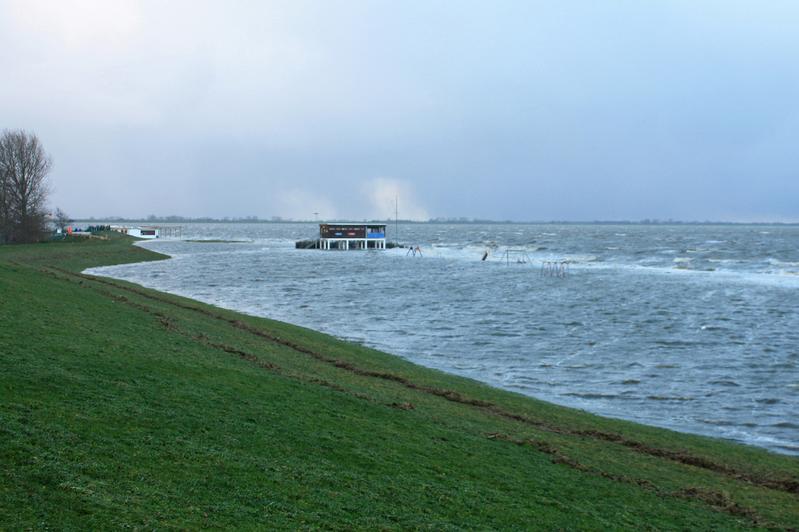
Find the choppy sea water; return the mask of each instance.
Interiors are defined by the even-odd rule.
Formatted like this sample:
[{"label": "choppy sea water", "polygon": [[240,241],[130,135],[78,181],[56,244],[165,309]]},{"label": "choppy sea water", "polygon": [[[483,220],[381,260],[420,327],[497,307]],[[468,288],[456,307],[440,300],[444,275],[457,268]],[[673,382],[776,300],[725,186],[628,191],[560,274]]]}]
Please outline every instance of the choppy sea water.
[{"label": "choppy sea water", "polygon": [[[114,277],[232,309],[302,325],[394,353],[416,362],[539,398],[609,416],[758,445],[781,453],[799,453],[799,226],[399,224],[399,241],[421,246],[423,257],[406,256],[406,250],[364,251],[294,250],[294,240],[314,236],[314,224],[184,224],[183,238],[241,240],[236,243],[202,243],[168,240],[143,243],[145,247],[173,256],[172,260],[91,269],[89,273]],[[543,260],[571,260],[566,278],[541,275]],[[518,250],[507,261],[505,250]]]}]

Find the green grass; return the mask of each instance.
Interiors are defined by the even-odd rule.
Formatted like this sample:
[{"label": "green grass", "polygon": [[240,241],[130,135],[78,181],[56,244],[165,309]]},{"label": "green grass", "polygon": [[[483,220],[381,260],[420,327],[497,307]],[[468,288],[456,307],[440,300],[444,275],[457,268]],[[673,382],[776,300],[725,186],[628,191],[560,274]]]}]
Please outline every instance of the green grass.
[{"label": "green grass", "polygon": [[0,248],[0,529],[182,528],[467,529],[693,529],[790,528],[799,526],[799,460],[740,445],[600,417],[538,401],[408,363],[402,359],[284,323],[250,317],[122,282],[79,274],[85,267],[164,258],[132,245],[127,236]]}]

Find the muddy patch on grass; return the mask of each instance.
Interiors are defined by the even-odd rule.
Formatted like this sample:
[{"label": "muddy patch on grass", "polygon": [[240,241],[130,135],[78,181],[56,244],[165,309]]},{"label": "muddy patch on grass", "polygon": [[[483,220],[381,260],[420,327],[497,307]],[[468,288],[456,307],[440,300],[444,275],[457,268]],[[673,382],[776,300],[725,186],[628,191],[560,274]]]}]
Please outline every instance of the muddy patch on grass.
[{"label": "muddy patch on grass", "polygon": [[456,391],[418,384],[400,375],[363,369],[349,362],[333,358],[295,342],[267,332],[237,319],[232,319],[206,309],[174,300],[97,277],[74,273],[56,268],[52,268],[72,277],[85,280],[89,280],[133,293],[142,297],[201,314],[213,319],[227,323],[236,328],[311,357],[319,361],[360,376],[379,379],[397,383],[407,388],[439,397],[457,403],[478,408],[488,413],[529,425],[553,433],[589,438],[621,445],[636,452],[712,471],[730,478],[776,490],[795,494],[799,492],[799,480],[792,478],[773,479],[743,472],[712,460],[683,451],[662,449],[629,439],[617,434],[591,430],[573,430],[530,418],[504,409],[490,402],[468,397]]},{"label": "muddy patch on grass", "polygon": [[611,473],[586,465],[567,455],[550,443],[544,441],[532,439],[519,440],[515,439],[504,433],[490,433],[485,435],[488,439],[507,442],[520,446],[528,446],[550,456],[551,463],[566,466],[579,472],[607,479],[615,482],[633,485],[659,495],[699,501],[715,510],[746,519],[756,526],[771,526],[761,519],[754,510],[743,506],[732,500],[727,493],[715,491],[697,487],[688,487],[675,491],[670,491],[659,487],[650,480]]}]

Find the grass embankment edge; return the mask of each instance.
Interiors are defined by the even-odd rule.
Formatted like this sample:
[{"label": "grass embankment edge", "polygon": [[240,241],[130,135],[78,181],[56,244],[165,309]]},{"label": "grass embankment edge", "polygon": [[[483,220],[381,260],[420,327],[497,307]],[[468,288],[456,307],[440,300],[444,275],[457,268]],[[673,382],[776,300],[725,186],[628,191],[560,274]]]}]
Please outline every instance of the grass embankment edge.
[{"label": "grass embankment edge", "polygon": [[[243,523],[282,526],[513,528],[522,526],[638,528],[645,521],[656,528],[705,527],[792,527],[799,521],[799,461],[746,446],[586,414],[415,365],[397,357],[359,346],[304,328],[234,312],[123,282],[79,273],[91,266],[164,258],[117,238],[109,242],[63,243],[0,249],[6,303],[16,296],[18,311],[5,304],[3,344],[10,348],[3,383],[3,479],[1,497],[27,507],[21,514],[0,502],[0,523],[15,529],[45,515],[45,524],[76,523],[88,515],[96,525],[129,524],[136,526],[239,526]],[[167,449],[176,437],[195,452],[175,459],[188,470],[169,479],[158,473],[174,458]],[[192,425],[199,409],[228,415],[234,427]],[[49,299],[56,292],[85,318],[75,321]],[[159,441],[165,449],[150,450],[124,468],[119,461],[136,456],[143,441]],[[128,504],[119,502],[130,489],[142,491],[151,483],[159,489]],[[40,336],[28,323],[44,316],[53,321]],[[220,468],[219,479],[205,478],[195,464]],[[202,401],[204,385],[216,390],[225,400]],[[119,412],[147,405],[142,418],[129,418]],[[157,427],[169,419],[181,428],[174,434]],[[50,363],[42,368],[26,354],[33,351]],[[29,331],[34,334],[23,344],[13,336]],[[87,426],[79,419],[82,412],[95,412]],[[256,472],[240,470],[241,463],[257,463]],[[220,495],[220,480],[237,488]],[[52,396],[41,397],[40,387],[56,388]],[[86,317],[103,322],[87,329]],[[85,472],[81,459],[97,462]],[[48,474],[41,474],[42,447]],[[269,491],[266,503],[254,494]],[[27,445],[30,436],[43,447]],[[280,457],[262,462],[269,452]],[[352,505],[356,495],[367,502]],[[65,413],[55,420],[48,412]],[[105,392],[111,385],[120,395]],[[180,393],[200,402],[187,402]]]}]

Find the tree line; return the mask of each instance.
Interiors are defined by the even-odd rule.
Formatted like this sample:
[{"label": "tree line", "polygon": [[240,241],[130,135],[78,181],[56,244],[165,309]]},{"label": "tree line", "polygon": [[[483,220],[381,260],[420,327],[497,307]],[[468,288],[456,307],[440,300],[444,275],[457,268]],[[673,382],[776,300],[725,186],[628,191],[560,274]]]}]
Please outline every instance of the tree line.
[{"label": "tree line", "polygon": [[48,223],[47,200],[50,189],[47,178],[53,162],[45,151],[37,136],[22,130],[5,130],[0,137],[0,243],[13,243],[34,242],[40,240],[46,235]]}]

